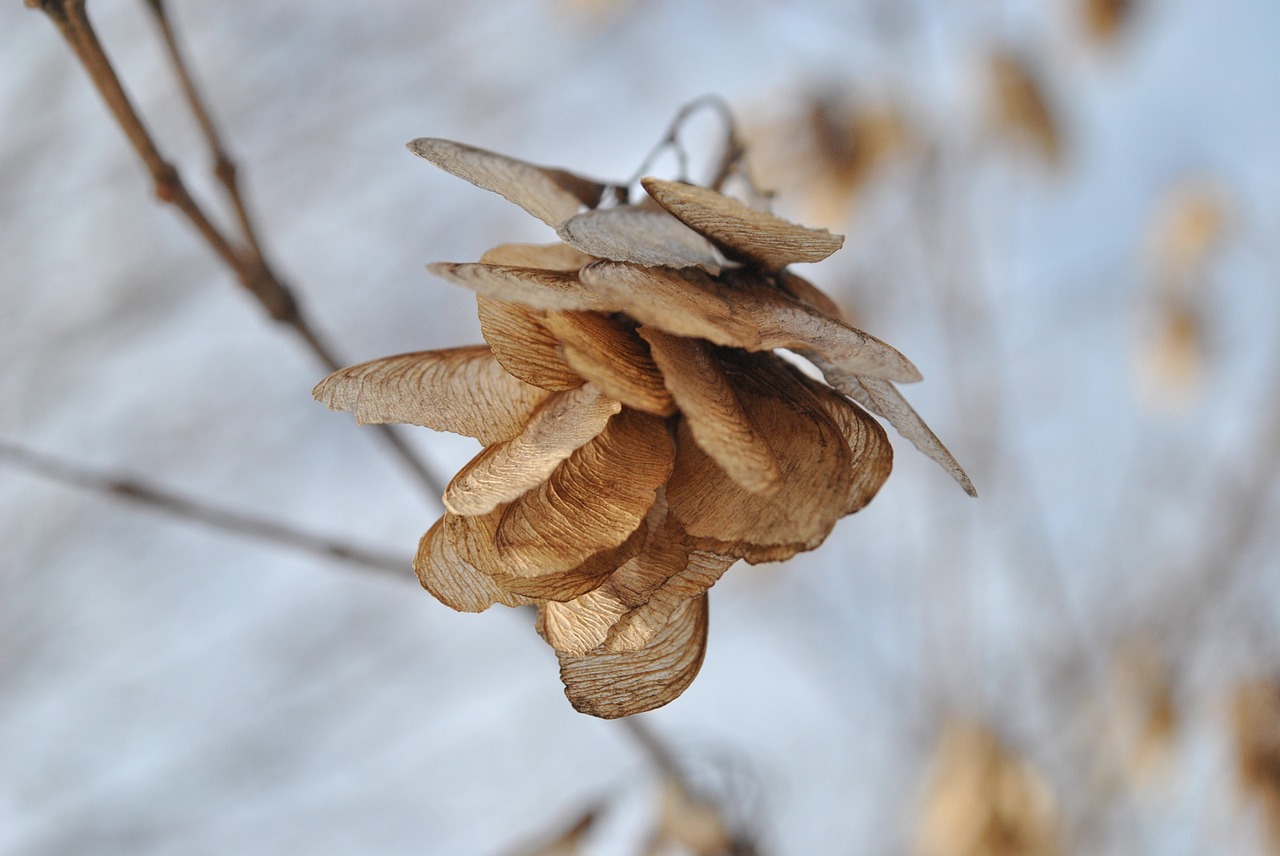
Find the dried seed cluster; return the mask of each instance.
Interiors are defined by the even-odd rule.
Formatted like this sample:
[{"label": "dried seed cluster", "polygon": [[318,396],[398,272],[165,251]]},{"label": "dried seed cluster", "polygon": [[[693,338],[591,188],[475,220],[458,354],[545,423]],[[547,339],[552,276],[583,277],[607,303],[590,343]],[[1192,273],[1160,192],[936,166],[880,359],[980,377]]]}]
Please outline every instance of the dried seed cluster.
[{"label": "dried seed cluster", "polygon": [[[842,246],[842,237],[793,224],[702,186],[644,178],[645,202],[624,205],[621,188],[444,140],[418,139],[410,150],[475,185],[499,193],[556,229],[561,244],[498,246],[475,264],[431,264],[434,274],[476,292],[485,346],[398,355],[335,372],[313,394],[332,408],[353,410],[358,422],[405,422],[476,437],[485,448],[450,482],[443,498],[448,512],[422,538],[414,565],[423,585],[442,602],[461,611],[482,611],[493,604],[538,606],[538,630],[558,653],[567,695],[578,710],[610,719],[652,709],[677,697],[695,677],[706,649],[708,588],[736,561],[777,561],[820,545],[839,518],[869,503],[890,471],[892,452],[883,430],[851,398],[886,418],[972,492],[966,475],[892,385],[920,379],[915,366],[890,346],[842,321],[831,299],[785,268],[792,262],[818,262]],[[820,367],[830,386],[808,376],[773,350],[790,348]]]}]

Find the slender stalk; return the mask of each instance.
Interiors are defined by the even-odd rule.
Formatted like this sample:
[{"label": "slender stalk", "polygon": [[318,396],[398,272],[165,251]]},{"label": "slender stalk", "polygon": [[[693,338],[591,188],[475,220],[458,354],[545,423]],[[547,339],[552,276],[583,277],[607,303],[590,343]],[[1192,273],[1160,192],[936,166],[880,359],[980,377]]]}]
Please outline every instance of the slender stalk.
[{"label": "slender stalk", "polygon": [[[248,246],[241,248],[219,229],[186,188],[177,169],[165,159],[123,87],[92,26],[86,10],[86,0],[27,0],[27,4],[46,13],[78,58],[152,178],[157,198],[176,207],[241,283],[254,296],[273,319],[291,326],[326,370],[333,372],[344,364],[308,321],[292,291],[276,274],[263,255],[236,181],[234,164],[226,153],[208,112],[204,108],[180,54],[160,0],[148,0],[156,14],[189,101],[215,157],[215,170],[236,206]],[[380,424],[376,429],[383,440],[437,503],[445,485],[390,426]]]},{"label": "slender stalk", "polygon": [[191,74],[169,18],[165,0],[146,0],[154,14],[172,64],[190,109],[198,123],[212,157],[212,171],[224,188],[235,210],[242,234],[254,254],[261,258],[265,257],[258,234],[239,186],[237,165],[227,150]]},{"label": "slender stalk", "polygon": [[153,485],[135,476],[94,470],[57,457],[37,452],[16,444],[0,441],[0,459],[24,470],[66,485],[77,487],[149,508],[172,517],[204,525],[214,529],[290,548],[374,570],[389,572],[401,578],[408,578],[407,570],[412,565],[408,560],[304,531],[288,524],[262,519],[249,514],[222,507]]}]

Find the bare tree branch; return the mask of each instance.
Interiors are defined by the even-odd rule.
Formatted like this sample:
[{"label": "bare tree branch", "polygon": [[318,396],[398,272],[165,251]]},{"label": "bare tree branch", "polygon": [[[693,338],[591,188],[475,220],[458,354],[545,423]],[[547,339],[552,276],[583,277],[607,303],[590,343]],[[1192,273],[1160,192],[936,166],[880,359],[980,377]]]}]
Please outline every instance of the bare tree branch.
[{"label": "bare tree branch", "polygon": [[78,487],[110,497],[141,505],[176,518],[205,525],[214,529],[248,537],[374,570],[389,572],[408,580],[409,560],[310,533],[287,524],[262,519],[249,514],[224,508],[159,487],[131,475],[97,471],[11,443],[0,441],[0,459],[24,470],[66,485]]},{"label": "bare tree branch", "polygon": [[[86,0],[27,0],[28,5],[42,10],[56,26],[85,69],[152,178],[157,198],[175,206],[274,320],[291,326],[326,370],[333,371],[344,365],[307,319],[293,291],[278,277],[262,253],[238,187],[234,165],[226,154],[210,116],[204,108],[180,54],[160,0],[148,0],[157,16],[184,90],[215,156],[215,172],[230,194],[248,245],[241,248],[218,228],[186,188],[177,169],[165,159],[125,91],[92,26],[86,10]],[[390,426],[380,425],[375,429],[427,492],[438,503],[445,485]]]}]

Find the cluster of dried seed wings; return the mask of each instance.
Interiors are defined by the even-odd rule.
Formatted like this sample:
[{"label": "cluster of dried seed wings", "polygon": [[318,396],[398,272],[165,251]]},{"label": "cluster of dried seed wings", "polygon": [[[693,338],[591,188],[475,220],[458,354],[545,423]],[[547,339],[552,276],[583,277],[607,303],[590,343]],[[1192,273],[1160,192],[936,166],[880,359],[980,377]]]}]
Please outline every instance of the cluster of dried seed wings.
[{"label": "cluster of dried seed wings", "polygon": [[[336,371],[313,394],[332,408],[353,410],[359,422],[405,422],[476,437],[485,448],[448,484],[444,515],[422,538],[414,565],[425,588],[454,610],[481,611],[494,604],[538,606],[538,630],[557,651],[567,695],[576,709],[609,719],[648,710],[674,699],[689,685],[701,665],[707,634],[707,591],[734,561],[777,561],[820,545],[839,518],[869,503],[889,473],[893,453],[883,431],[853,400],[885,418],[973,492],[964,472],[892,385],[920,379],[916,368],[892,347],[844,322],[832,301],[785,266],[822,260],[841,246],[842,237],[787,222],[708,188],[645,178],[645,202],[618,205],[609,185],[448,141],[419,138],[410,150],[457,176],[500,194],[556,229],[561,244],[498,246],[475,264],[433,264],[432,273],[476,292],[485,346],[403,354]],[[798,352],[819,367],[830,385],[812,379],[774,349]]]}]

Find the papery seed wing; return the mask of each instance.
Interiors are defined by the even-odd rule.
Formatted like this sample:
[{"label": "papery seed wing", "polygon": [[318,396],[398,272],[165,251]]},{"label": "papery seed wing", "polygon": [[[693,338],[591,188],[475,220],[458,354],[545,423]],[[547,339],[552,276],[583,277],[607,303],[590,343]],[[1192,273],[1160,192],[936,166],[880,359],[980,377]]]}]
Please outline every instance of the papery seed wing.
[{"label": "papery seed wing", "polygon": [[604,643],[607,649],[615,652],[634,651],[644,647],[665,627],[681,604],[706,592],[737,559],[733,557],[699,549],[673,516],[668,515],[660,528],[656,528],[644,551],[617,571],[600,591],[609,593],[621,605],[629,607],[610,627]]},{"label": "papery seed wing", "polygon": [[538,310],[614,312],[622,310],[616,298],[605,299],[580,281],[578,275],[572,272],[547,271],[529,268],[473,263],[433,263],[426,266],[432,274],[494,300],[516,303]]},{"label": "papery seed wing", "polygon": [[391,356],[336,371],[313,388],[312,396],[334,410],[352,410],[358,423],[408,423],[478,438],[486,446],[518,435],[530,414],[546,396],[546,392],[507,373],[485,345]]},{"label": "papery seed wing", "polygon": [[796,300],[832,318],[848,324],[849,319],[836,302],[827,294],[808,281],[788,271],[781,271],[776,276],[778,285],[782,290]]},{"label": "papery seed wing", "polygon": [[795,224],[769,213],[757,210],[740,201],[712,189],[685,183],[646,178],[641,183],[651,197],[678,219],[707,238],[731,258],[760,265],[769,270],[777,270],[793,262],[816,262],[824,259],[842,247],[844,238],[822,229],[812,229]]},{"label": "papery seed wing", "polygon": [[552,394],[531,414],[520,434],[508,440],[488,447],[460,470],[447,487],[443,498],[445,506],[455,514],[470,516],[486,514],[498,506],[510,502],[545,481],[561,462],[600,433],[613,415],[621,410],[621,403],[605,395],[591,384],[576,389]]},{"label": "papery seed wing", "polygon": [[740,486],[752,493],[767,494],[774,492],[781,486],[782,474],[775,456],[738,399],[716,357],[715,348],[704,340],[673,336],[651,328],[643,327],[638,331],[649,344],[652,354],[675,401],[688,423],[695,440]]},{"label": "papery seed wing", "polygon": [[482,149],[442,139],[418,138],[408,144],[409,150],[448,172],[484,189],[497,193],[554,228],[574,216],[584,206],[592,207],[598,203],[605,189],[604,184],[558,169],[546,168]]},{"label": "papery seed wing", "polygon": [[892,383],[876,378],[856,376],[828,364],[815,354],[802,354],[818,367],[832,387],[886,420],[921,452],[937,463],[971,496],[977,497],[976,488],[959,463]]},{"label": "papery seed wing", "polygon": [[518,606],[533,603],[530,599],[507,592],[498,586],[490,576],[499,569],[493,546],[493,538],[501,515],[500,511],[490,515],[479,517],[462,517],[447,513],[422,537],[413,565],[423,587],[444,604],[458,611],[480,612],[497,602],[507,606]]},{"label": "papery seed wing", "polygon": [[623,653],[596,651],[581,657],[558,654],[566,695],[576,710],[607,719],[632,715],[657,708],[677,698],[690,684],[700,669],[705,652],[708,623],[707,599],[705,595],[684,602],[674,613],[669,623],[640,650]]},{"label": "papery seed wing", "polygon": [[615,307],[646,325],[679,336],[703,338],[720,345],[759,351],[781,348],[816,350],[831,362],[850,371],[905,382],[920,380],[920,373],[902,354],[878,339],[799,302],[748,275],[728,270],[721,279],[712,279],[697,271],[642,267],[614,262],[595,262],[578,272],[582,288],[590,292],[597,306]]},{"label": "papery seed wing", "polygon": [[664,420],[626,408],[611,420],[603,432],[564,461],[543,484],[509,504],[497,532],[496,545],[506,573],[529,577],[578,566],[592,554],[621,543],[638,528],[655,501],[655,493],[671,471],[673,451]]},{"label": "papery seed wing", "polygon": [[548,390],[559,391],[573,389],[582,385],[584,379],[566,362],[556,339],[543,322],[543,314],[519,304],[477,296],[477,306],[482,334],[502,367],[513,376],[533,386]]},{"label": "papery seed wing", "polygon": [[850,450],[852,479],[843,512],[847,515],[858,511],[872,500],[890,474],[893,461],[893,451],[884,430],[872,417],[830,388],[814,380],[805,378],[816,399],[840,430]]},{"label": "papery seed wing", "polygon": [[493,578],[499,587],[509,592],[549,601],[571,601],[596,589],[608,581],[610,575],[637,555],[644,545],[647,535],[647,526],[643,523],[619,545],[603,549],[589,556],[585,561],[573,568],[540,573],[535,576],[522,576],[504,571],[494,574]]},{"label": "papery seed wing", "polygon": [[[696,539],[706,539],[714,552],[756,560],[760,554],[730,548],[737,543],[769,548],[812,549],[824,540],[845,509],[855,477],[849,446],[841,429],[827,413],[797,370],[774,355],[741,354],[731,363],[726,352],[722,358],[737,396],[770,446],[782,470],[782,487],[770,497],[750,493],[738,485],[696,443],[686,422],[679,427],[675,465],[665,491],[670,513]],[[771,549],[769,557],[781,554]]]},{"label": "papery seed wing", "polygon": [[507,243],[487,250],[480,258],[480,263],[530,268],[555,271],[577,271],[596,259],[592,256],[588,255],[562,243],[543,244]]},{"label": "papery seed wing", "polygon": [[620,400],[627,406],[657,415],[668,416],[674,413],[675,406],[645,342],[638,334],[632,325],[616,318],[595,313],[571,312],[550,312],[542,321],[560,343],[565,361],[576,372],[611,396]]},{"label": "papery seed wing", "polygon": [[696,266],[713,275],[719,274],[721,267],[720,260],[709,241],[664,211],[628,205],[605,209],[591,210],[575,216],[563,223],[557,231],[564,242],[583,252],[601,258],[650,266],[665,266],[680,268]]},{"label": "papery seed wing", "polygon": [[627,609],[614,598],[598,589],[566,602],[549,602],[542,605],[542,629],[544,638],[559,654],[580,657],[603,645],[611,627]]}]

